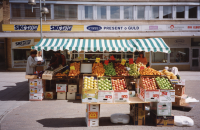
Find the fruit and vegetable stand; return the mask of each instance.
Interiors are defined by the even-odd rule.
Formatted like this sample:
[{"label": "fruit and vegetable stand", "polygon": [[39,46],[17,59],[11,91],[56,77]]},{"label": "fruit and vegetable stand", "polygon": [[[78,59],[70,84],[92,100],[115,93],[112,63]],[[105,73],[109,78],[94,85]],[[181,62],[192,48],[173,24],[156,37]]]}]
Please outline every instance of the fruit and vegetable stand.
[{"label": "fruit and vegetable stand", "polygon": [[[86,122],[88,127],[94,126],[98,126],[99,122],[100,108],[100,104],[130,104],[130,114],[132,117],[135,125],[144,125],[145,111],[144,107],[146,103],[150,103],[153,114],[152,118],[162,116],[158,119],[162,119],[166,116],[171,117],[168,119],[174,118],[171,114],[172,102],[175,102],[175,87],[169,79],[176,79],[176,76],[166,70],[158,71],[146,66],[141,63],[135,64],[131,58],[127,61],[121,58],[121,62],[113,60],[115,59],[111,55],[110,60],[102,60],[97,58],[95,62],[92,65],[91,72],[87,73],[81,73],[81,65],[83,61],[71,61],[68,63],[68,67],[60,67],[58,71],[49,72],[49,70],[44,71],[41,79],[35,79],[37,83],[43,79],[42,84],[43,88],[47,86],[46,80],[55,80],[54,84],[55,90],[53,91],[46,91],[44,95],[45,99],[53,99],[53,96],[57,95],[57,99],[70,100],[81,99],[82,103],[86,105]],[[109,51],[107,52],[115,51],[117,52],[122,51],[126,52],[142,51],[151,52],[149,51],[158,52],[156,51],[167,53],[171,51],[161,38],[153,38],[149,39],[142,39],[147,42],[145,45],[140,43],[140,39],[122,40],[102,40],[92,39],[88,40],[82,39],[56,39],[64,43],[59,44],[63,46],[51,46],[47,47],[45,43],[52,43],[47,39],[43,39],[35,46],[31,49],[39,50],[43,49],[47,51],[52,50],[64,50],[66,49],[70,51]],[[29,100],[34,100],[38,98],[31,98]],[[41,92],[39,96],[42,96],[43,92]],[[96,45],[91,46],[92,42]],[[42,97],[38,99],[42,101]],[[173,127],[173,123],[169,125]],[[138,123],[140,119],[142,122]],[[137,114],[139,110],[140,114]],[[170,122],[172,120],[166,120]],[[76,42],[78,43],[71,43]]]}]

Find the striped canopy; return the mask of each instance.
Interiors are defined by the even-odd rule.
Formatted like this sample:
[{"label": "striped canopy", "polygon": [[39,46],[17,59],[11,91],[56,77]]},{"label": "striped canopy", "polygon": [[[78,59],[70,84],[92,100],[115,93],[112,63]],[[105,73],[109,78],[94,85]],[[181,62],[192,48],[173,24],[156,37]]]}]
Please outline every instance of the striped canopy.
[{"label": "striped canopy", "polygon": [[128,41],[131,43],[135,48],[136,46],[136,50],[138,51],[142,51],[149,52],[151,51],[153,52],[157,52],[170,53],[171,52],[169,47],[167,45],[162,38],[152,38],[148,39],[132,39]]},{"label": "striped canopy", "polygon": [[30,47],[33,49],[40,51],[40,50],[44,50],[48,51],[51,50],[55,51],[59,50],[63,51],[64,50],[74,51],[75,50],[79,52],[80,51],[84,51],[86,52],[91,51],[95,52],[97,51],[104,52],[102,51],[107,51],[112,52],[110,51],[121,52],[119,51],[128,52],[126,51],[134,52],[136,49],[129,41],[124,39],[120,40],[99,39],[98,39],[41,39],[37,45]]}]

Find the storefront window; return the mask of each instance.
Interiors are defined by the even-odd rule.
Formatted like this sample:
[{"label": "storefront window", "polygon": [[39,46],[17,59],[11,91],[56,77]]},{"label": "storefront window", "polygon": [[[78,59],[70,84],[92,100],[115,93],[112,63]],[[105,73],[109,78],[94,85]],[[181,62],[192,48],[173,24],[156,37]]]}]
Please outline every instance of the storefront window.
[{"label": "storefront window", "polygon": [[132,19],[133,13],[132,6],[124,6],[124,19]]},{"label": "storefront window", "polygon": [[185,18],[185,7],[183,6],[176,6],[176,18]]},{"label": "storefront window", "polygon": [[200,46],[200,38],[191,38],[191,46]]},{"label": "storefront window", "polygon": [[77,19],[77,13],[78,15],[77,11],[77,7],[79,6],[75,5],[60,5],[54,4],[54,18],[57,19]]},{"label": "storefront window", "polygon": [[93,19],[93,6],[85,6],[85,19]]},{"label": "storefront window", "polygon": [[163,18],[172,18],[172,6],[163,6]]},{"label": "storefront window", "polygon": [[111,19],[120,19],[120,6],[110,6],[110,15]]},{"label": "storefront window", "polygon": [[106,10],[106,6],[97,6],[97,19],[106,19],[107,17],[106,18],[107,14],[106,16],[107,11]]},{"label": "storefront window", "polygon": [[30,55],[30,50],[32,49],[13,49],[13,53],[14,63],[14,67],[24,67],[25,69],[27,61],[27,60]]},{"label": "storefront window", "polygon": [[158,19],[159,17],[159,6],[152,6],[151,15],[152,13],[152,19]]},{"label": "storefront window", "polygon": [[189,6],[189,18],[197,18],[197,6]]},{"label": "storefront window", "polygon": [[152,63],[167,63],[168,58],[168,54],[160,52],[155,52],[153,53],[152,54]]},{"label": "storefront window", "polygon": [[171,48],[170,58],[170,62],[173,63],[190,62],[189,61],[189,48]]},{"label": "storefront window", "polygon": [[95,60],[97,58],[103,59],[103,53],[99,52],[85,52],[85,58],[87,58],[89,60]]},{"label": "storefront window", "polygon": [[145,17],[144,18],[145,14],[145,6],[137,6],[137,19],[144,19]]}]

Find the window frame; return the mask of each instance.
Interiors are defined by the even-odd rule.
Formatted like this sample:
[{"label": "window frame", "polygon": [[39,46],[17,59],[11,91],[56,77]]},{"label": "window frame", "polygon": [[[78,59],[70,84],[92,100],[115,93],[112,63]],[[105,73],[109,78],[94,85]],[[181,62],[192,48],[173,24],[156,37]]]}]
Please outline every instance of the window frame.
[{"label": "window frame", "polygon": [[[127,5],[123,6],[123,13],[122,11],[123,15],[123,20],[133,20],[134,18],[134,7],[131,5]],[[124,8],[125,6],[130,7],[132,7],[132,18],[130,19],[125,19],[124,16]]]},{"label": "window frame", "polygon": [[114,5],[110,6],[110,20],[122,20],[121,17],[123,17],[122,14],[122,10],[121,6],[117,6],[119,7],[119,19],[112,19],[111,16],[111,8],[112,6],[116,6],[117,5]]},{"label": "window frame", "polygon": [[169,64],[171,65],[184,64],[190,64],[190,54],[191,56],[190,51],[191,53],[190,48],[192,47],[172,47],[174,48],[170,48],[170,50],[173,49],[188,49],[189,50],[188,55],[189,53],[189,58],[188,62],[180,62],[182,63],[178,62],[180,63],[176,62],[178,63],[174,62],[171,62],[170,53],[169,56]]},{"label": "window frame", "polygon": [[[96,15],[97,11],[95,9],[94,5],[84,5],[83,8],[83,20],[95,20]],[[93,14],[92,19],[86,19],[85,16],[85,6],[92,6],[93,10]]]},{"label": "window frame", "polygon": [[[184,18],[177,18],[177,6],[175,6],[175,19],[178,20],[183,20],[187,19],[187,13],[186,9],[187,9],[185,5],[184,8]],[[178,4],[178,6],[179,6],[179,5]]]},{"label": "window frame", "polygon": [[[156,5],[151,5],[150,8],[149,13],[150,11],[150,19],[153,20],[160,20],[160,15],[161,13],[160,6]],[[158,18],[153,18],[152,16],[152,12],[153,6],[158,6]]]},{"label": "window frame", "polygon": [[[108,7],[105,5],[97,5],[96,8],[95,13],[96,17],[95,15],[96,19],[97,20],[108,20]],[[106,8],[106,18],[104,19],[98,19],[98,16],[97,7],[102,7],[100,6],[105,6]]]},{"label": "window frame", "polygon": [[135,10],[136,18],[135,16],[136,20],[146,20],[146,11],[145,13],[146,9],[146,6],[142,5],[139,6],[144,6],[144,18],[138,18],[138,6],[135,6]]},{"label": "window frame", "polygon": [[198,19],[198,12],[199,12],[198,8],[199,6],[194,5],[197,7],[197,11],[196,14],[197,12],[197,17],[196,18],[189,18],[189,7],[191,6],[188,6],[188,18],[189,20],[193,20],[194,19],[194,20]]},{"label": "window frame", "polygon": [[165,5],[167,6],[163,6],[162,19],[165,20],[169,20],[173,19],[173,6],[170,6],[171,8],[172,13],[171,11],[172,14],[172,17],[170,18],[163,18],[164,16],[164,7],[168,6],[170,5]]}]

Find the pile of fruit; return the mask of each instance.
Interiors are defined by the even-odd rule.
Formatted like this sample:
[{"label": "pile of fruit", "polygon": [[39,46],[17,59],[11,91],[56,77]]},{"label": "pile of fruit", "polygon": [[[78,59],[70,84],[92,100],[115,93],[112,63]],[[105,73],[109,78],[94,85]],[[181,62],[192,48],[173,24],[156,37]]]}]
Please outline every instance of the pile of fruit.
[{"label": "pile of fruit", "polygon": [[173,89],[172,85],[171,84],[167,78],[161,77],[163,78],[157,77],[156,80],[158,84],[158,85],[160,88],[161,89]]},{"label": "pile of fruit", "polygon": [[105,78],[100,78],[100,80],[98,80],[98,89],[101,90],[112,90],[112,87],[111,80],[107,78],[103,79]]},{"label": "pile of fruit", "polygon": [[138,64],[133,63],[135,64],[132,64],[126,63],[126,66],[130,68],[129,73],[130,76],[134,76],[136,79],[140,74],[138,70],[137,65]]},{"label": "pile of fruit", "polygon": [[115,79],[117,80],[112,79],[111,82],[112,80],[112,84],[113,90],[125,90],[126,88],[125,80],[123,79]]},{"label": "pile of fruit", "polygon": [[165,75],[170,79],[177,79],[177,76],[173,74],[175,73],[173,73],[168,71],[168,70],[165,69],[161,72],[165,74],[163,75]]},{"label": "pile of fruit", "polygon": [[162,75],[162,73],[151,68],[146,68],[144,69],[139,71],[141,75]]},{"label": "pile of fruit", "polygon": [[67,76],[65,73],[61,74],[63,73],[58,73],[54,76]]},{"label": "pile of fruit", "polygon": [[80,74],[80,62],[73,62],[75,63],[71,63],[70,66],[70,67],[74,66],[75,70],[70,69],[69,74],[69,76],[76,76]]},{"label": "pile of fruit", "polygon": [[114,67],[113,68],[113,63],[112,62],[107,65],[104,64],[105,74],[107,76],[115,76],[116,74]]},{"label": "pile of fruit", "polygon": [[63,74],[67,74],[69,71],[69,69],[68,69],[64,71]]},{"label": "pile of fruit", "polygon": [[84,79],[84,83],[83,81],[84,87],[84,89],[97,89],[97,82],[96,78],[95,80],[93,76],[89,77],[85,76]]},{"label": "pile of fruit", "polygon": [[115,63],[115,71],[117,76],[129,76],[129,74],[125,67],[125,66],[120,63]]},{"label": "pile of fruit", "polygon": [[144,64],[140,62],[138,63],[137,64],[137,68],[140,68],[142,65],[145,69],[146,68],[146,64],[145,66]]},{"label": "pile of fruit", "polygon": [[143,89],[144,88],[146,90],[156,90],[157,89],[155,79],[153,78],[142,78]]},{"label": "pile of fruit", "polygon": [[102,63],[94,63],[92,67],[92,74],[94,74],[98,76],[99,77],[105,76],[104,75],[105,71],[104,67]]}]

